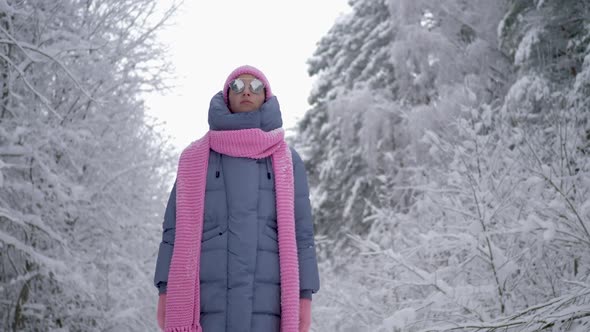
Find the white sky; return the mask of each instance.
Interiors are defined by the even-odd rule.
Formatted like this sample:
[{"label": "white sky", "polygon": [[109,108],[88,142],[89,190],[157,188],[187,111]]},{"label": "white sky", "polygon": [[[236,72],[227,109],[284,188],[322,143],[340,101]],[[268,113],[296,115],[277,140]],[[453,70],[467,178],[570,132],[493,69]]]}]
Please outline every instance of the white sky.
[{"label": "white sky", "polygon": [[307,72],[306,60],[312,56],[318,42],[328,31],[339,16],[350,11],[346,0],[321,0],[278,1],[265,0],[238,1],[234,0],[201,2],[186,0],[170,27],[160,33],[160,38],[170,47],[171,61],[176,69],[176,88],[166,95],[150,95],[145,99],[150,113],[166,123],[165,130],[179,150],[200,137],[208,130],[207,113],[211,97],[220,90],[228,74],[235,68],[244,64],[254,65],[265,73],[280,104],[285,129],[292,128],[309,107],[307,100],[313,83]]}]

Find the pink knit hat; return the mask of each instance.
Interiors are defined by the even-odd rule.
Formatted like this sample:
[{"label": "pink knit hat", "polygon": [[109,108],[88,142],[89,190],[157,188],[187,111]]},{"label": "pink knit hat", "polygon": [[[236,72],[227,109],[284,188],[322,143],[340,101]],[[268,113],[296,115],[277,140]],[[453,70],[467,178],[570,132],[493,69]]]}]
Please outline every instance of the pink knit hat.
[{"label": "pink knit hat", "polygon": [[226,105],[229,105],[228,95],[230,82],[241,75],[248,74],[252,75],[262,81],[265,87],[265,101],[269,99],[273,96],[271,90],[270,85],[265,75],[258,69],[252,66],[248,65],[244,65],[235,69],[230,73],[225,82],[223,90],[223,95]]}]

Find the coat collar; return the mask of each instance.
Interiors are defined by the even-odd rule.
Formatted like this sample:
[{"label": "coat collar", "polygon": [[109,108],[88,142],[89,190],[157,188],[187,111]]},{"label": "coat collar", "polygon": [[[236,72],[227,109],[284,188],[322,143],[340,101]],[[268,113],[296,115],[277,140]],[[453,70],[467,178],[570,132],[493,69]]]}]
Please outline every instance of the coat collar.
[{"label": "coat collar", "polygon": [[236,113],[231,112],[225,102],[223,96],[223,92],[220,91],[212,97],[210,104],[208,118],[209,126],[210,130],[234,130],[258,128],[267,132],[282,127],[282,118],[279,104],[276,96],[271,97],[258,109],[252,112]]}]

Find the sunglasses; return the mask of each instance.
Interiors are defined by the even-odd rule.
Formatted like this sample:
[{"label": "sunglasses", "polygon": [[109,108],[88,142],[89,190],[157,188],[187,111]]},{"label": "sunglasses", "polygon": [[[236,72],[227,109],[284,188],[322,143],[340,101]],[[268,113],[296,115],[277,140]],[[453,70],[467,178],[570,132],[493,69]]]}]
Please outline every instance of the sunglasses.
[{"label": "sunglasses", "polygon": [[[244,80],[239,78],[237,78],[229,83],[229,86],[234,93],[238,94],[244,91],[246,84]],[[249,83],[249,88],[252,93],[257,94],[261,93],[264,89],[264,83],[258,79],[254,78],[256,79],[252,79]]]}]

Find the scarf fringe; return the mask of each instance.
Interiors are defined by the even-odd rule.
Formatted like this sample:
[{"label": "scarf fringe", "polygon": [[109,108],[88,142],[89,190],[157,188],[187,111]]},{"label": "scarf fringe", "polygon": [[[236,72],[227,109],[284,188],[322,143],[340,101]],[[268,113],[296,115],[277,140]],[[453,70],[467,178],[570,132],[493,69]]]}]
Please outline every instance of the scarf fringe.
[{"label": "scarf fringe", "polygon": [[165,328],[165,332],[202,332],[202,329],[200,325],[196,326],[191,326],[175,327],[171,327]]}]

